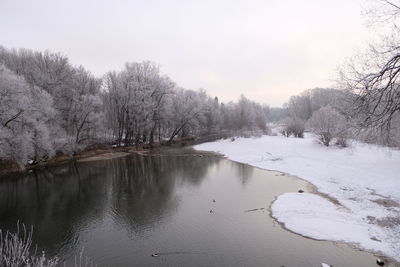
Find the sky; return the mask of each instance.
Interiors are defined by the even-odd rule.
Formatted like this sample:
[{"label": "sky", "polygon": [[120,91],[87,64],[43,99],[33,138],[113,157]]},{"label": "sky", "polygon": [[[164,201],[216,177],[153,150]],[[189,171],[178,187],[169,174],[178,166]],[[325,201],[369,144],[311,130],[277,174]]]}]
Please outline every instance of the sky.
[{"label": "sky", "polygon": [[274,106],[281,106],[290,96],[312,88],[334,86],[338,67],[367,44],[370,37],[363,13],[365,6],[363,0],[164,0],[70,0],[66,1],[50,0],[0,0],[0,44],[8,48],[26,48],[43,51],[59,52],[68,57],[73,64],[83,66],[99,77],[111,70],[121,70],[126,62],[155,61],[161,68],[161,72],[171,77],[178,85],[188,89],[204,89],[212,96],[216,96],[224,102],[237,100],[241,94],[255,101]]}]

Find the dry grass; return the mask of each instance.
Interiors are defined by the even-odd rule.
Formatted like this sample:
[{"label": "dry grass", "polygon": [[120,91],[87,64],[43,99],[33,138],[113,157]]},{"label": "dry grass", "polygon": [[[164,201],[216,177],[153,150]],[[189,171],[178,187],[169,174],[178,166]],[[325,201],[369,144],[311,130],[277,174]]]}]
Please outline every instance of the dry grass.
[{"label": "dry grass", "polygon": [[[17,232],[15,233],[6,232],[5,235],[0,228],[0,267],[41,267],[66,266],[66,263],[61,263],[58,257],[47,257],[44,251],[39,256],[37,253],[37,249],[32,247],[32,237],[33,227],[28,231],[23,223],[21,227],[19,221],[17,224]],[[91,267],[96,266],[89,257],[85,256],[82,249],[79,254],[80,255],[75,256],[74,265],[76,267]]]},{"label": "dry grass", "polygon": [[19,223],[17,223],[17,233],[11,233],[7,231],[4,235],[1,229],[0,231],[0,266],[9,267],[49,267],[56,266],[59,261],[57,257],[51,258],[46,257],[44,251],[40,256],[36,254],[36,249],[31,250],[32,242],[32,227],[29,232],[26,228],[24,224],[22,224],[22,230]]}]

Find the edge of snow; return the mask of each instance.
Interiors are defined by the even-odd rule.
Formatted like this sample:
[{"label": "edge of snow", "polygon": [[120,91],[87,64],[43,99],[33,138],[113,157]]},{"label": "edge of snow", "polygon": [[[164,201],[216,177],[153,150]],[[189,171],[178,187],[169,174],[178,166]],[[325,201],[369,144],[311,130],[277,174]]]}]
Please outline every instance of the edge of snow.
[{"label": "edge of snow", "polygon": [[349,148],[325,147],[315,142],[312,135],[306,134],[304,139],[294,138],[288,138],[281,136],[265,136],[254,138],[237,138],[233,141],[229,140],[222,140],[193,146],[198,150],[211,151],[221,153],[231,160],[244,163],[264,169],[280,171],[296,176],[313,184],[322,192],[339,201],[346,209],[341,208],[320,196],[313,194],[286,193],[278,197],[271,205],[272,216],[292,231],[315,239],[339,241],[356,244],[361,248],[382,253],[400,262],[400,222],[400,197],[400,151],[379,146],[360,143],[354,141]]}]

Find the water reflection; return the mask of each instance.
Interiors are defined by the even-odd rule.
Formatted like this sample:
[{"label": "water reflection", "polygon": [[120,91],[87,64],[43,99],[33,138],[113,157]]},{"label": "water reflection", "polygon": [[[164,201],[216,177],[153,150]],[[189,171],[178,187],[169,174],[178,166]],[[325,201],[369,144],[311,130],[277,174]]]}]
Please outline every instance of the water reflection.
[{"label": "water reflection", "polygon": [[196,157],[167,157],[161,156],[153,157],[133,155],[125,158],[102,161],[79,163],[72,163],[67,165],[34,172],[24,177],[4,179],[0,181],[0,229],[9,229],[15,231],[17,220],[34,227],[34,240],[38,245],[38,249],[47,251],[51,254],[56,254],[61,248],[72,247],[79,237],[77,231],[83,228],[88,228],[103,220],[110,210],[115,222],[131,228],[132,231],[140,232],[143,227],[150,228],[151,224],[169,216],[179,206],[179,198],[174,192],[176,183],[200,184],[210,166],[218,162],[217,158],[203,159]]},{"label": "water reflection", "polygon": [[177,184],[187,183],[195,185],[199,185],[211,166],[217,163],[219,159],[212,158],[204,159],[192,156],[188,157],[143,156],[125,157],[124,160],[109,162],[114,165],[111,169],[115,172],[110,175],[112,183],[111,206],[116,217],[115,221],[119,223],[124,222],[131,227],[135,232],[140,231],[142,225],[148,228],[150,224],[157,222],[158,224],[160,218],[169,216],[170,212],[177,209],[179,202],[179,197],[174,192]]},{"label": "water reflection", "polygon": [[248,183],[250,178],[252,175],[254,169],[255,168],[251,166],[246,164],[238,163],[235,165],[237,171],[237,175],[240,180],[241,184],[244,186]]},{"label": "water reflection", "polygon": [[0,227],[3,229],[15,229],[16,221],[19,220],[29,226],[34,225],[34,238],[38,245],[40,250],[44,249],[51,252],[56,251],[66,242],[73,238],[74,225],[79,224],[83,224],[98,217],[103,213],[106,191],[105,180],[96,179],[101,173],[104,168],[94,168],[94,167],[82,169],[73,164],[64,167],[40,171],[19,179],[9,179],[0,182]]},{"label": "water reflection", "polygon": [[[178,150],[168,156],[159,154],[148,156],[135,155],[111,160],[75,163],[32,173],[25,177],[0,180],[0,229],[15,229],[17,220],[34,226],[34,242],[38,244],[38,249],[47,251],[51,255],[57,254],[67,261],[67,266],[73,266],[73,257],[83,246],[87,254],[100,266],[296,266],[302,267],[319,266],[322,260],[336,266],[375,266],[374,257],[369,254],[327,242],[322,242],[304,238],[286,231],[272,220],[266,209],[277,196],[287,192],[295,192],[300,188],[307,188],[307,182],[287,176],[276,176],[274,172],[269,172],[227,160],[209,156],[202,157]],[[150,255],[158,251],[162,256],[155,258]]]}]

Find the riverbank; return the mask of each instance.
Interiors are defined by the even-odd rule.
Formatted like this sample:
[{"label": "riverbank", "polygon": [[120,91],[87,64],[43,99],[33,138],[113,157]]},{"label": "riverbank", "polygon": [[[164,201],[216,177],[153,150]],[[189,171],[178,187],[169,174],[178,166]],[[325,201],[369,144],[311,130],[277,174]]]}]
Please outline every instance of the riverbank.
[{"label": "riverbank", "polygon": [[[95,158],[103,158],[112,155],[117,155],[120,153],[126,153],[125,150],[129,148],[116,148],[114,149],[110,146],[106,145],[102,145],[99,147],[91,148],[83,151],[74,155],[57,155],[45,161],[40,162],[31,165],[27,165],[25,169],[20,169],[18,165],[14,162],[10,160],[3,160],[0,166],[0,178],[4,177],[9,176],[19,175],[31,170],[44,168],[50,166],[56,166],[64,164],[73,161],[82,161],[86,159]],[[136,148],[132,147],[131,150]]]},{"label": "riverbank", "polygon": [[194,151],[182,151],[180,148],[202,143],[213,141],[223,138],[227,138],[230,134],[226,133],[221,134],[218,134],[196,137],[191,136],[182,138],[178,138],[169,143],[170,142],[156,142],[152,145],[146,144],[116,147],[106,143],[93,145],[88,147],[82,151],[73,155],[68,155],[64,154],[55,156],[45,161],[40,162],[31,165],[27,165],[25,169],[21,170],[17,164],[10,160],[0,160],[0,178],[8,176],[17,176],[25,173],[31,170],[54,166],[62,165],[72,161],[76,161],[80,162],[111,159],[118,157],[126,156],[133,153],[144,155],[150,153],[157,155],[163,154],[166,149],[169,154],[180,154],[185,155],[188,153],[192,154],[195,153],[199,155],[202,153]]},{"label": "riverbank", "polygon": [[353,142],[349,148],[324,147],[316,143],[309,133],[304,139],[287,138],[280,136],[264,136],[260,138],[238,138],[234,140],[225,140],[197,145],[194,149],[217,152],[223,154],[229,159],[265,169],[281,171],[294,175],[310,182],[316,186],[320,192],[338,201],[336,203],[316,194],[287,193],[279,196],[272,206],[272,215],[289,230],[311,238],[347,242],[367,250],[382,254],[400,261],[400,203],[400,180],[397,176],[400,172],[400,151],[377,146]]}]

